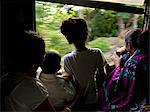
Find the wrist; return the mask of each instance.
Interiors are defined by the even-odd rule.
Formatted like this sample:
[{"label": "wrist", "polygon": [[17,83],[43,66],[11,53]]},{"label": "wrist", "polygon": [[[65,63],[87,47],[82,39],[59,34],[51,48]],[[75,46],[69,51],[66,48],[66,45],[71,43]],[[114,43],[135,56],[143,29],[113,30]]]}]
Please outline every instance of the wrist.
[{"label": "wrist", "polygon": [[71,109],[68,107],[66,107],[65,110],[67,112],[71,112]]}]

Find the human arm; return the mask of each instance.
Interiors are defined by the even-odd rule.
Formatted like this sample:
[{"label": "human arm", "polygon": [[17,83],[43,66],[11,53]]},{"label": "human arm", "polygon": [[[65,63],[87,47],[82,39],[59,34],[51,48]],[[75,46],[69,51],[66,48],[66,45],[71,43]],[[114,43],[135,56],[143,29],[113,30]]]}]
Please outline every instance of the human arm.
[{"label": "human arm", "polygon": [[121,65],[124,64],[124,63],[126,60],[129,54],[128,53],[126,49],[124,48],[126,47],[120,47],[122,48],[116,49],[113,53],[113,54],[111,58],[114,63],[114,64],[116,67]]},{"label": "human arm", "polygon": [[119,111],[128,110],[132,103],[133,103],[134,93],[134,88],[135,84],[134,81],[130,81],[132,82],[128,85],[132,87],[129,87],[128,92],[129,93],[126,93],[119,91],[117,95],[118,96],[112,96],[112,97],[109,104],[105,105],[103,108],[103,110],[105,110],[109,111],[107,110],[112,111]]},{"label": "human arm", "polygon": [[63,70],[59,73],[57,75],[58,78],[61,78],[67,81],[68,81],[72,80],[72,76],[68,74],[65,70],[61,69]]},{"label": "human arm", "polygon": [[79,102],[81,95],[85,92],[81,90],[83,90],[80,85],[78,79],[76,79],[75,74],[72,63],[72,58],[71,57],[67,57],[65,58],[64,59],[64,71],[71,77],[71,81],[74,86],[75,90],[76,90],[76,94],[72,101],[68,106],[68,108],[75,109],[75,108],[79,103]]},{"label": "human arm", "polygon": [[98,89],[102,87],[103,86],[103,82],[105,81],[107,76],[106,71],[106,66],[108,66],[107,62],[101,50],[98,50],[97,55],[97,66],[96,77],[96,81]]},{"label": "human arm", "polygon": [[[131,80],[129,86],[128,93],[126,94],[121,94],[123,95],[120,94],[113,102],[112,100],[112,106],[111,104],[110,106],[111,110],[115,109],[116,110],[123,110],[128,109],[131,105],[132,101],[133,103],[134,95],[135,85],[135,81],[133,80]],[[117,102],[118,99],[119,102],[121,102],[115,105],[113,105],[114,104]],[[121,101],[122,102],[119,101],[120,99]]]},{"label": "human arm", "polygon": [[116,92],[117,92],[117,96],[113,96],[112,100],[111,101],[110,107],[108,108],[118,110],[123,110],[129,108],[133,102],[134,98],[135,88],[135,81],[137,77],[136,78],[137,72],[136,74],[137,65],[133,62],[131,63],[126,64],[129,66],[124,67],[124,68],[121,72],[119,77],[119,81],[117,87],[118,88]]},{"label": "human arm", "polygon": [[120,62],[122,57],[122,55],[118,56],[117,52],[114,52],[113,56],[111,58],[114,63],[115,67],[116,67],[120,66]]}]

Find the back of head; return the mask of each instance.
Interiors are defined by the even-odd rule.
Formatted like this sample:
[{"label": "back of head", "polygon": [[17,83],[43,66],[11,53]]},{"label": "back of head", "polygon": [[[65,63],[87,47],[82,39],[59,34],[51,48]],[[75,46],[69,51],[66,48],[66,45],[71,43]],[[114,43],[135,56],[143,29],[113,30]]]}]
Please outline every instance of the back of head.
[{"label": "back of head", "polygon": [[141,49],[145,52],[144,53],[148,54],[150,49],[149,43],[149,39],[150,33],[147,29],[147,31],[143,31],[141,35],[138,39],[138,43],[140,48]]},{"label": "back of head", "polygon": [[41,64],[42,61],[45,53],[45,45],[44,41],[37,33],[31,31],[25,32],[24,40],[26,45],[23,46],[25,46],[24,48],[29,51],[26,52],[28,53],[30,53],[25,56],[29,58],[27,58],[29,63],[36,64]]},{"label": "back of head", "polygon": [[74,18],[70,18],[62,22],[61,29],[61,33],[65,36],[66,36],[67,39],[69,43],[70,44],[78,42],[85,42],[87,38],[88,32],[87,24],[86,23],[84,19],[78,18],[76,18],[72,19]]},{"label": "back of head", "polygon": [[21,36],[19,40],[17,41],[19,41],[18,46],[15,50],[14,48],[15,53],[15,57],[14,59],[15,63],[13,64],[16,64],[11,66],[12,67],[14,66],[16,69],[17,67],[18,72],[20,70],[25,70],[29,69],[32,65],[37,64],[37,65],[41,64],[41,63],[43,59],[43,57],[45,53],[45,45],[44,41],[39,35],[32,31],[27,31],[23,32],[20,36]]},{"label": "back of head", "polygon": [[59,54],[53,51],[50,51],[46,52],[46,53],[43,60],[42,65],[41,63],[42,72],[48,74],[55,74],[60,68],[60,64],[61,58]]},{"label": "back of head", "polygon": [[125,42],[130,44],[131,45],[133,46],[131,47],[138,48],[139,48],[138,42],[137,41],[141,34],[141,29],[139,28],[135,28],[137,29],[134,29],[128,32],[127,33],[125,37]]}]

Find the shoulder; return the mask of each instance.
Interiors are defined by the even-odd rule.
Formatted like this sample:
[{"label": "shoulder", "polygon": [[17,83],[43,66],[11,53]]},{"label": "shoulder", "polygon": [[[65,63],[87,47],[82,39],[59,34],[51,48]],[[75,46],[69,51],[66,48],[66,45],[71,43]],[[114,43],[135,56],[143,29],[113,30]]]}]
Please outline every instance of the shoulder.
[{"label": "shoulder", "polygon": [[102,49],[96,48],[91,48],[88,50],[99,57],[103,57],[104,54],[103,53],[101,50]]},{"label": "shoulder", "polygon": [[89,50],[88,48],[89,52],[97,53],[101,53],[102,52],[101,49],[97,48],[89,48]]},{"label": "shoulder", "polygon": [[71,58],[75,56],[75,54],[76,56],[75,51],[73,51],[69,53],[64,56],[63,59],[66,60]]},{"label": "shoulder", "polygon": [[31,97],[38,97],[38,95],[43,97],[47,96],[47,92],[45,88],[43,87],[41,83],[32,79],[25,79],[17,85],[12,92],[11,95],[15,97],[16,95],[16,97],[19,96],[20,98],[27,99]]},{"label": "shoulder", "polygon": [[34,80],[30,79],[25,79],[17,85],[13,90],[9,96],[9,100],[10,99],[14,102],[18,102],[18,103],[26,105],[28,107],[33,109],[37,107],[36,106],[40,105],[48,96],[48,93],[46,89]]},{"label": "shoulder", "polygon": [[147,60],[148,62],[147,58],[148,57],[141,52],[140,51],[137,55],[133,56],[133,60],[138,61],[136,62],[140,63]]},{"label": "shoulder", "polygon": [[90,48],[89,51],[90,52],[95,55],[99,58],[102,57],[100,58],[104,58],[104,55],[102,51],[100,50],[102,49],[96,48]]}]

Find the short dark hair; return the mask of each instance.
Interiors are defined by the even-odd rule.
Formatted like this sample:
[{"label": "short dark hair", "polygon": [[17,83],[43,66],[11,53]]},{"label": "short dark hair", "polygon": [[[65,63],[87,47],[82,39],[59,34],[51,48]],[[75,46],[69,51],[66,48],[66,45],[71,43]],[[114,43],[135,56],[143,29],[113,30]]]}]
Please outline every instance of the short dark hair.
[{"label": "short dark hair", "polygon": [[52,51],[47,51],[44,57],[42,64],[41,63],[42,72],[48,74],[53,74],[59,69],[60,69],[61,56],[56,52]]},{"label": "short dark hair", "polygon": [[143,31],[139,28],[135,28],[137,29],[130,30],[128,33],[127,31],[127,35],[125,37],[125,42],[128,43],[133,44],[131,45],[135,48],[139,48],[138,42],[137,41],[141,34],[141,31]]},{"label": "short dark hair", "polygon": [[78,18],[70,18],[62,22],[61,29],[61,33],[65,36],[66,36],[67,39],[70,45],[71,44],[77,42],[85,42],[87,38],[88,32],[87,24],[86,23],[84,19]]},{"label": "short dark hair", "polygon": [[40,65],[43,59],[45,52],[45,45],[44,41],[40,35],[33,31],[23,31],[20,35],[19,33],[20,38],[18,38],[18,42],[16,43],[17,45],[14,50],[13,61],[13,63],[11,63],[8,65],[10,70],[14,70],[13,69],[18,71],[21,70],[25,70],[25,71],[29,69],[33,64],[38,64]]},{"label": "short dark hair", "polygon": [[24,37],[23,40],[25,42],[21,42],[24,44],[22,45],[24,52],[23,50],[24,54],[23,52],[24,56],[22,56],[28,60],[25,60],[29,63],[34,64],[41,64],[42,61],[45,53],[45,43],[41,36],[35,32],[33,31],[25,31]]}]

